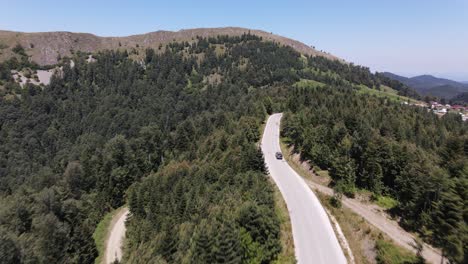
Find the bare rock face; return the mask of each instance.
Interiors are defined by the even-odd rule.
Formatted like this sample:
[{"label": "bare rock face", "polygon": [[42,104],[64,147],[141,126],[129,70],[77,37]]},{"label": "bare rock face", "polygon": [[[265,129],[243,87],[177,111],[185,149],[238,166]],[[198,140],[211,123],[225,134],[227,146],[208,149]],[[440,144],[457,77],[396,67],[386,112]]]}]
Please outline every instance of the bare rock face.
[{"label": "bare rock face", "polygon": [[58,57],[71,55],[72,51],[94,52],[107,49],[131,49],[136,48],[140,49],[153,48],[157,48],[160,44],[164,45],[173,41],[190,41],[198,36],[205,37],[210,37],[220,35],[238,36],[245,33],[249,33],[260,36],[264,39],[276,42],[293,48],[302,54],[316,56],[323,56],[332,59],[340,59],[330,54],[319,51],[298,41],[259,30],[252,30],[244,28],[232,27],[224,28],[201,28],[176,31],[158,31],[139,35],[135,35],[124,37],[100,37],[92,34],[84,33],[58,32],[29,33],[6,31],[0,31],[0,61],[8,58],[13,55],[12,49],[19,43],[25,50],[32,60],[41,65],[49,65],[57,63]]},{"label": "bare rock face", "polygon": [[[30,68],[23,71],[18,72],[19,71],[14,70],[12,71],[12,75],[15,81],[20,84],[21,88],[22,87],[28,83],[31,83],[37,85],[46,85],[50,84],[50,82],[52,75],[58,71],[62,71],[59,67],[53,69],[47,70],[38,70],[32,73],[35,77],[31,76],[31,72]],[[30,72],[28,75],[24,71]],[[31,77],[26,77],[29,76]]]}]

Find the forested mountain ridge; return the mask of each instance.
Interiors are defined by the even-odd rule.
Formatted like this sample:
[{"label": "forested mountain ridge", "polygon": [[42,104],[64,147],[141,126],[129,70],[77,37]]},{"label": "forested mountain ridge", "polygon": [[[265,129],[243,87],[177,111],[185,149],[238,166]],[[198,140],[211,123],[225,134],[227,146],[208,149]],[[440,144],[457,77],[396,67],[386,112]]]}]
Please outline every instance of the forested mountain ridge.
[{"label": "forested mountain ridge", "polygon": [[456,99],[456,97],[464,93],[468,92],[468,84],[462,82],[458,82],[442,78],[438,78],[431,75],[422,75],[409,78],[401,76],[388,72],[381,73],[391,79],[401,82],[417,91],[422,95],[434,96],[440,98],[448,99],[452,99],[460,101],[467,103],[468,101],[459,100],[460,98]]},{"label": "forested mountain ridge", "polygon": [[[281,250],[278,216],[275,212],[271,183],[267,180],[261,152],[255,145],[259,138],[259,128],[267,112],[271,114],[274,104],[270,96],[281,98],[285,84],[299,80],[295,69],[301,68],[300,54],[289,47],[281,47],[248,33],[237,37],[221,36],[209,39],[198,37],[195,43],[170,43],[161,54],[150,48],[145,51],[143,64],[131,59],[127,51],[104,51],[93,55],[97,61],[87,62],[87,54],[76,53],[73,68],[67,59],[61,64],[62,70],[52,78],[50,85],[44,87],[28,84],[22,88],[11,78],[10,70],[32,65],[21,51],[19,62],[15,57],[1,64],[4,89],[0,98],[0,235],[3,260],[7,263],[92,263],[97,253],[91,234],[104,213],[128,201],[132,215],[128,225],[128,239],[125,260],[129,262],[209,263],[272,262]],[[216,48],[222,44],[225,50],[216,54]]]},{"label": "forested mountain ridge", "polygon": [[88,33],[54,32],[30,33],[7,31],[0,31],[0,61],[7,59],[14,55],[14,47],[18,44],[25,48],[26,53],[32,60],[40,65],[49,65],[57,63],[59,57],[69,56],[74,52],[80,51],[85,52],[95,52],[107,49],[120,50],[137,50],[143,53],[145,49],[150,48],[156,49],[172,42],[194,41],[197,36],[206,38],[215,37],[219,35],[240,36],[249,32],[261,37],[266,40],[274,41],[282,45],[290,46],[302,54],[316,56],[322,56],[331,59],[340,59],[332,55],[315,49],[298,41],[263,31],[236,27],[227,27],[223,28],[205,28],[189,29],[177,31],[159,31],[143,34],[124,37],[101,37]]},{"label": "forested mountain ridge", "polygon": [[[379,193],[386,192],[401,200],[400,216],[406,226],[424,234],[429,241],[445,242],[455,262],[463,262],[466,249],[466,149],[466,124],[457,116],[449,114],[441,119],[421,108],[403,105],[388,98],[358,93],[362,87],[376,92],[386,85],[407,96],[418,96],[412,90],[400,83],[370,72],[368,68],[316,56],[306,56],[287,46],[282,46],[248,33],[238,36],[194,37],[193,42],[172,42],[162,47],[142,51],[106,50],[93,53],[94,62],[87,62],[88,53],[76,52],[60,59],[61,72],[56,74],[47,86],[26,85],[22,88],[12,79],[10,70],[37,67],[19,46],[14,57],[0,64],[0,198],[0,246],[6,263],[92,263],[97,253],[91,234],[104,213],[127,202],[133,217],[129,219],[124,261],[131,263],[143,262],[164,263],[270,263],[276,261],[281,250],[278,216],[274,212],[273,187],[267,179],[262,155],[256,144],[260,138],[259,129],[267,114],[286,111],[284,134],[293,139],[296,147],[312,160],[319,156],[321,166],[330,167],[336,180],[345,179],[347,191],[355,185]],[[390,160],[391,170],[381,163],[393,151],[402,155]],[[402,174],[400,164],[412,164],[410,172]],[[356,181],[356,166],[365,176]],[[138,52],[141,60],[132,59]],[[400,193],[395,186],[405,187]],[[444,188],[437,192],[438,183]],[[419,190],[414,197],[412,189]]]}]

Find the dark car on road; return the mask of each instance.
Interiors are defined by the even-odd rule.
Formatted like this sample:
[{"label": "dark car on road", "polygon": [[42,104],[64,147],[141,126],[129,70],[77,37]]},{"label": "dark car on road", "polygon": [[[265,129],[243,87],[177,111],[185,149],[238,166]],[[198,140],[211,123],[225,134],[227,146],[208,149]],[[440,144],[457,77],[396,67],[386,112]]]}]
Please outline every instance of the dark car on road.
[{"label": "dark car on road", "polygon": [[276,159],[280,160],[283,159],[283,156],[281,152],[277,152],[275,153]]}]

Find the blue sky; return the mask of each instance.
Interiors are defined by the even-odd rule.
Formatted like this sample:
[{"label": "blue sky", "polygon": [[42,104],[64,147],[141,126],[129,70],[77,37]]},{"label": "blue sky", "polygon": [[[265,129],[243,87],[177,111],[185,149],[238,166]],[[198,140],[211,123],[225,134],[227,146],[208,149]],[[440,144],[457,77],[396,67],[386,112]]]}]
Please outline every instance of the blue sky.
[{"label": "blue sky", "polygon": [[0,29],[30,32],[45,31],[61,31],[88,32],[103,36],[122,36],[160,30],[175,30],[199,27],[237,26],[264,30],[289,37],[332,53],[354,63],[369,66],[372,70],[389,71],[408,76],[426,73],[468,82],[468,0],[363,0],[345,1],[331,0],[327,1],[301,0],[275,1],[271,0],[203,1],[164,1],[136,0],[132,1],[108,0],[53,1],[49,0],[0,0]]}]

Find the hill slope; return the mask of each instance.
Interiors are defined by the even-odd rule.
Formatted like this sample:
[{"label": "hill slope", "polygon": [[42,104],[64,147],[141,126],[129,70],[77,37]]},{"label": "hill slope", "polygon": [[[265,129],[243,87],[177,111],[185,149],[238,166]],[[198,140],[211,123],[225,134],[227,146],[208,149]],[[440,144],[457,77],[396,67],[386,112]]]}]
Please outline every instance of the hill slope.
[{"label": "hill slope", "polygon": [[466,203],[462,190],[466,190],[466,125],[458,115],[448,114],[440,118],[423,108],[410,106],[363,91],[383,90],[393,96],[411,94],[407,86],[371,72],[368,68],[329,60],[321,56],[303,56],[291,48],[264,41],[257,36],[246,34],[239,37],[204,38],[192,43],[171,43],[162,49],[149,49],[139,54],[145,64],[136,63],[128,52],[106,51],[94,54],[96,61],[89,63],[87,54],[72,54],[73,63],[63,63],[61,72],[48,85],[39,87],[32,82],[22,87],[11,77],[11,70],[27,69],[28,57],[17,51],[22,60],[0,63],[0,212],[0,260],[8,256],[7,263],[93,263],[97,253],[92,235],[95,228],[106,213],[127,203],[132,216],[127,223],[125,263],[165,262],[170,263],[273,263],[288,263],[280,258],[283,234],[271,183],[267,177],[262,154],[257,147],[263,120],[272,112],[288,112],[283,132],[319,168],[330,168],[330,176],[346,191],[362,188],[380,195],[389,195],[399,201],[398,212],[401,222],[411,230],[425,234],[437,246],[442,246],[454,261],[463,262],[467,235],[463,214]]},{"label": "hill slope", "polygon": [[213,37],[218,35],[239,36],[245,33],[250,33],[261,37],[293,48],[297,51],[303,54],[317,56],[322,56],[331,59],[339,59],[331,54],[319,51],[301,42],[259,30],[254,30],[236,27],[225,27],[223,28],[200,28],[175,31],[160,31],[124,37],[102,37],[87,33],[55,32],[28,33],[8,31],[0,31],[0,61],[7,59],[15,53],[12,50],[18,43],[25,48],[27,54],[31,56],[32,60],[41,65],[48,65],[57,63],[57,56],[70,56],[72,51],[93,52],[106,49],[135,49],[143,50],[147,48],[157,48],[160,44],[164,45],[174,41],[190,41],[194,39],[198,36],[203,37]]},{"label": "hill slope", "polygon": [[409,78],[397,75],[389,72],[382,73],[387,77],[401,82],[412,88],[423,95],[430,95],[435,96],[441,98],[451,99],[464,92],[468,92],[468,84],[442,78],[438,78],[431,75],[422,75]]},{"label": "hill slope", "polygon": [[468,101],[468,92],[464,92],[464,93],[459,94],[456,96],[452,98],[452,101],[456,104],[460,104],[467,103]]}]

